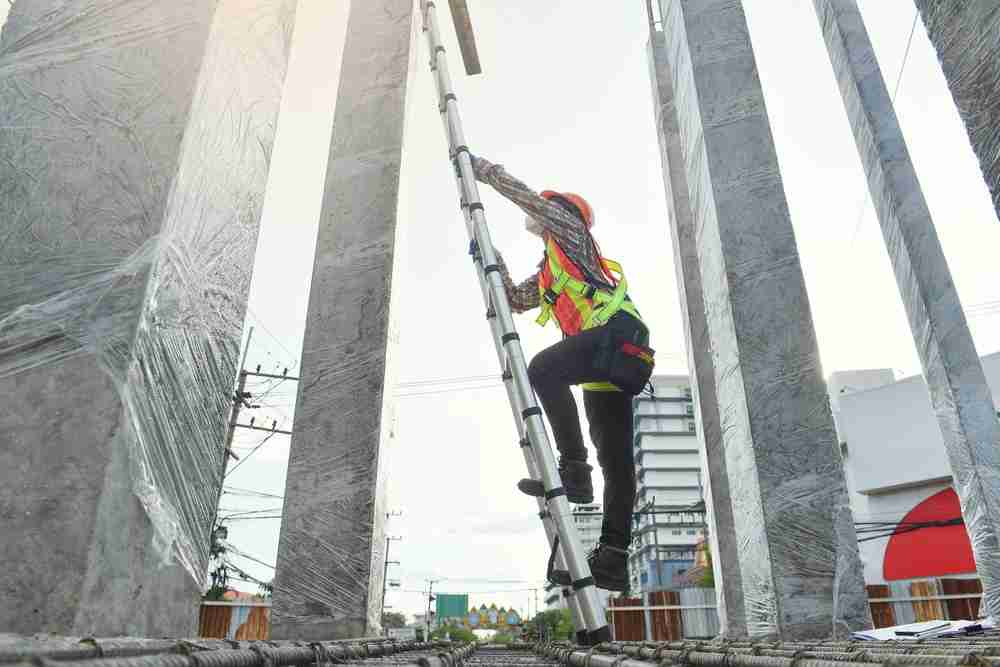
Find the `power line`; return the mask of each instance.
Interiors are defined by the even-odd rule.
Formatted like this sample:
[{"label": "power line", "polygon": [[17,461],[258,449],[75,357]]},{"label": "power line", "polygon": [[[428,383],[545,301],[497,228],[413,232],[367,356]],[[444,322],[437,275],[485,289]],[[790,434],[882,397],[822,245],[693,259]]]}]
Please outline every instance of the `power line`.
[{"label": "power line", "polygon": [[[919,14],[919,9],[915,12],[900,68],[891,98],[892,104],[894,105],[901,83],[908,59]],[[865,188],[865,194],[861,204],[858,219],[851,237],[849,244],[849,248],[853,248],[855,242],[863,222],[869,199],[869,194],[867,188]]]},{"label": "power line", "polygon": [[498,383],[476,386],[448,388],[434,389],[425,391],[415,392],[396,393],[395,398],[405,398],[430,395],[446,393],[452,393],[470,391],[476,391],[480,390],[502,388],[504,383],[499,382]]},{"label": "power line", "polygon": [[223,493],[237,496],[262,497],[282,499],[285,497],[280,495],[228,486],[224,486]]},{"label": "power line", "polygon": [[299,361],[296,355],[289,350],[281,341],[278,337],[271,332],[263,323],[263,322],[256,312],[251,309],[249,305],[247,305],[247,312],[253,317],[256,322],[271,338],[280,348],[286,352],[293,361],[289,368],[294,368],[298,365]]},{"label": "power line", "polygon": [[273,432],[268,435],[248,454],[232,468],[225,473],[224,478],[228,477],[259,450],[263,445],[267,443],[269,439],[277,434]]},{"label": "power line", "polygon": [[276,569],[275,565],[266,562],[239,550],[231,545],[227,545],[227,551],[236,555],[272,569]]}]

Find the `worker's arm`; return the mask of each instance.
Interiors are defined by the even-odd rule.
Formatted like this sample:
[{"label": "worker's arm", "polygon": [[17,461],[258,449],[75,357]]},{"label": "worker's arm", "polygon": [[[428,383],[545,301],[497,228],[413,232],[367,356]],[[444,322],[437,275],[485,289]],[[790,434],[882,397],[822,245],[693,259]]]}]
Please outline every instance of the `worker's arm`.
[{"label": "worker's arm", "polygon": [[565,252],[584,261],[587,265],[597,265],[597,252],[584,223],[576,216],[557,205],[543,198],[522,182],[512,176],[500,165],[497,165],[475,155],[472,159],[477,180],[488,184],[539,222],[555,239]]},{"label": "worker's arm", "polygon": [[540,298],[537,273],[515,285],[510,277],[507,267],[500,252],[496,251],[497,264],[511,309],[515,313],[523,313],[539,306]]}]

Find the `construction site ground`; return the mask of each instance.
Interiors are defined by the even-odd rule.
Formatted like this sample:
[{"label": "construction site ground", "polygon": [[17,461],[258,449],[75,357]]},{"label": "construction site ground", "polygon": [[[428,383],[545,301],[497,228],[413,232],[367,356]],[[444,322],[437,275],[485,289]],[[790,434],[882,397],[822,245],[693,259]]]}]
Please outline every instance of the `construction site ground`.
[{"label": "construction site ground", "polygon": [[892,665],[1000,665],[1000,632],[966,637],[889,642],[829,641],[798,642],[758,641],[614,642],[585,648],[567,643],[492,645],[442,642],[420,643],[377,638],[324,642],[278,641],[177,640],[124,638],[98,639],[43,636],[29,637],[0,635],[0,665],[33,665],[37,667],[263,667],[347,665],[418,665],[426,667],[645,667],[652,665],[687,665],[707,667],[835,667],[841,663]]}]

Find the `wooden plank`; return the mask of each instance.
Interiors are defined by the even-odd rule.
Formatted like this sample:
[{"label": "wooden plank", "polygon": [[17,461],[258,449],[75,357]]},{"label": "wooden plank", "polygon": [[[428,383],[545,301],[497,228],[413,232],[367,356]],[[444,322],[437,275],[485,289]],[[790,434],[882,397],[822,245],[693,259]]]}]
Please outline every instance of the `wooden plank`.
[{"label": "wooden plank", "polygon": [[479,57],[466,0],[449,0],[451,12],[466,73],[470,75],[477,75],[482,73]]},{"label": "wooden plank", "polygon": [[869,585],[866,587],[870,599],[870,604],[874,627],[879,628],[891,627],[896,625],[895,616],[891,603],[885,602],[877,602],[871,601],[872,598],[888,598],[890,595],[890,588],[886,585]]},{"label": "wooden plank", "polygon": [[232,607],[226,606],[201,606],[200,610],[199,629],[199,637],[206,638],[210,638],[225,639],[229,628],[232,610]]}]

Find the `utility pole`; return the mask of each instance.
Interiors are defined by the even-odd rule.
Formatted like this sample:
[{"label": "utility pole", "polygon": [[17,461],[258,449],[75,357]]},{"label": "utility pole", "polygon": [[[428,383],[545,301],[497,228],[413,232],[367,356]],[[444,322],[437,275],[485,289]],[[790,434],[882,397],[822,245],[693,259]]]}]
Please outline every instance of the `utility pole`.
[{"label": "utility pole", "polygon": [[431,616],[431,602],[435,599],[432,593],[433,585],[441,580],[431,580],[427,580],[429,586],[428,591],[427,614],[425,619],[426,623],[426,634],[425,641],[429,641],[431,632],[431,624],[430,620]]},{"label": "utility pole", "polygon": [[245,367],[247,356],[254,331],[254,327],[250,326],[246,343],[241,360],[237,388],[233,398],[233,403],[224,451],[223,464],[223,474],[230,458],[236,456],[232,453],[231,448],[238,422],[239,413],[242,407],[252,407],[245,400],[251,396],[245,391],[247,373]]},{"label": "utility pole", "polygon": [[387,574],[389,565],[391,564],[400,565],[399,561],[390,561],[389,558],[390,545],[392,541],[397,541],[403,539],[400,537],[395,537],[387,536],[386,540],[385,559],[383,579],[383,587],[381,604],[382,612],[384,615],[386,593],[388,585],[388,579]]},{"label": "utility pole", "polygon": [[533,588],[532,591],[534,595],[534,599],[535,615],[537,616],[539,612],[538,595],[538,588]]}]

